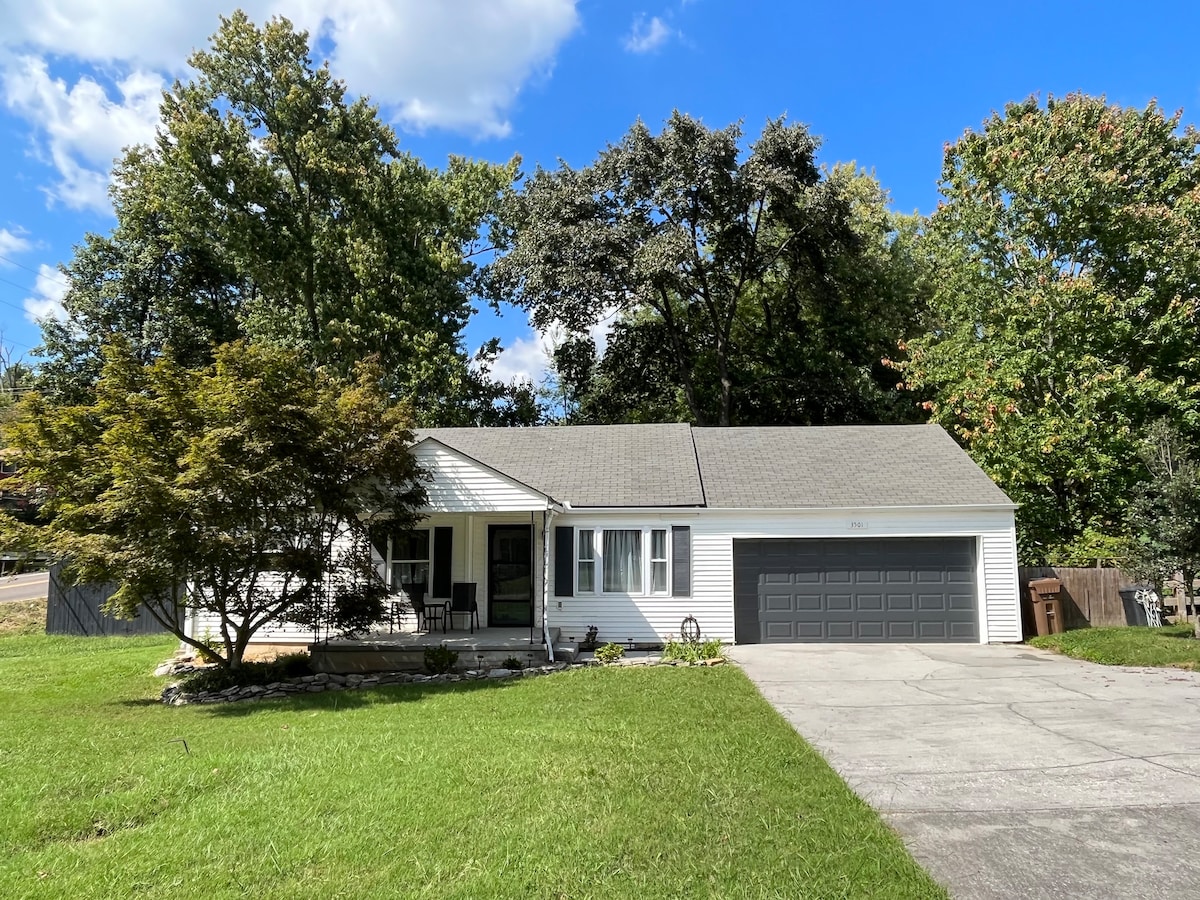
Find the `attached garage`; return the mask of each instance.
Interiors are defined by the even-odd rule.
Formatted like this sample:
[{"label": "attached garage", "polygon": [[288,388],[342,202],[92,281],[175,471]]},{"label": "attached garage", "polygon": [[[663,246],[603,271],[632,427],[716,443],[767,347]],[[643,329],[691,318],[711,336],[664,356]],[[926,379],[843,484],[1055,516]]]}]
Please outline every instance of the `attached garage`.
[{"label": "attached garage", "polygon": [[733,544],[735,617],[735,639],[740,643],[816,642],[977,642],[979,638],[975,539],[958,537],[898,538],[800,538],[734,539]]}]

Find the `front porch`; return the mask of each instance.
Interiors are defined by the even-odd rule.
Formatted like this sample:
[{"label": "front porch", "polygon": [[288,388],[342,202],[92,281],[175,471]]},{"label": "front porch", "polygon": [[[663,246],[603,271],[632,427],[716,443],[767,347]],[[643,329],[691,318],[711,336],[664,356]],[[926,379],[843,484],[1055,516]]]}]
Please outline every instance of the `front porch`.
[{"label": "front porch", "polygon": [[[467,631],[390,632],[385,630],[369,633],[354,639],[336,638],[309,645],[313,671],[342,674],[382,671],[420,671],[424,665],[424,653],[427,648],[443,646],[458,654],[457,669],[464,670],[500,667],[506,660],[515,659],[524,667],[543,665],[551,660],[539,627],[531,637],[530,628],[479,628],[472,634]],[[555,656],[574,655],[574,648],[560,645],[558,629],[550,628],[550,638],[555,647]]]}]

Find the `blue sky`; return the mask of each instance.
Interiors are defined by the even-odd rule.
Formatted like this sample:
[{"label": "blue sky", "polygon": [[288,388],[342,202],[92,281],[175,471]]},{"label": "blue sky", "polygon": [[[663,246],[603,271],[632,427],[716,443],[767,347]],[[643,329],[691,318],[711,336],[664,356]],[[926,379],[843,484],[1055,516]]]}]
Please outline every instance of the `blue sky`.
[{"label": "blue sky", "polygon": [[[656,130],[675,107],[720,127],[740,119],[751,138],[767,118],[785,114],[822,137],[821,162],[853,161],[875,171],[899,210],[928,212],[935,206],[943,146],[1012,100],[1080,90],[1141,108],[1154,97],[1168,112],[1183,107],[1185,122],[1200,120],[1200,81],[1194,48],[1200,44],[1200,4],[1181,2],[1011,2],[1003,4],[724,2],[717,0],[374,0],[246,0],[242,5],[256,22],[279,13],[320,35],[321,49],[352,93],[369,93],[400,133],[402,147],[438,167],[451,152],[500,162],[520,153],[526,165],[585,164],[640,117]],[[18,357],[39,343],[33,315],[51,312],[63,286],[54,268],[89,231],[107,231],[113,223],[104,193],[111,159],[126,144],[151,135],[160,89],[174,77],[187,77],[186,56],[216,29],[218,14],[235,8],[220,2],[149,0],[0,0],[0,266],[0,332]],[[496,333],[508,347],[498,372],[538,376],[547,345],[514,310],[499,321],[483,313],[467,332],[473,346]]]}]

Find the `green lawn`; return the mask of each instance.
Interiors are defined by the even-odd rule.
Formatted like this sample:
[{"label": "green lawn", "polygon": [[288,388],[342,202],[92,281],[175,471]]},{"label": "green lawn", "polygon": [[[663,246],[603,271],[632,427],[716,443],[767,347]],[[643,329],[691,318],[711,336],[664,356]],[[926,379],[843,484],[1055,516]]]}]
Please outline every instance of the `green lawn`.
[{"label": "green lawn", "polygon": [[1072,657],[1109,665],[1171,667],[1190,669],[1200,668],[1200,640],[1194,639],[1194,625],[1185,623],[1161,628],[1129,627],[1088,628],[1033,638],[1029,642],[1032,646],[1056,651]]},{"label": "green lawn", "polygon": [[324,694],[256,705],[167,708],[154,701],[163,683],[147,673],[171,648],[164,639],[74,639],[21,635],[0,637],[0,892],[5,897],[459,897],[463,898],[708,897],[945,897],[880,820],[766,704],[736,667],[591,669],[516,681]]}]

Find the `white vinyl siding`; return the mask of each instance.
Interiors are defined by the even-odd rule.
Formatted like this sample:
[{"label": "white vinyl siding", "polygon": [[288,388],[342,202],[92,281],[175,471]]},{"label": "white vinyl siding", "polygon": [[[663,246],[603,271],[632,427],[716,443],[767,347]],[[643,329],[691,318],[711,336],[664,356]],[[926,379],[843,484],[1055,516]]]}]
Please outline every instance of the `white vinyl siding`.
[{"label": "white vinyl siding", "polygon": [[1015,530],[1011,529],[1005,532],[984,533],[980,538],[981,549],[979,565],[982,587],[980,591],[981,605],[987,610],[986,633],[981,640],[988,642],[1014,642],[1022,640],[1022,627],[1019,603],[1016,594],[1018,579]]},{"label": "white vinyl siding", "polygon": [[430,475],[430,480],[425,483],[429,510],[435,512],[493,512],[543,510],[548,508],[548,500],[544,495],[458,453],[430,438],[413,447],[412,452],[417,461]]}]

